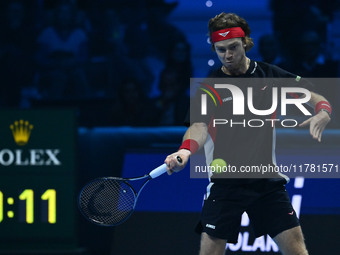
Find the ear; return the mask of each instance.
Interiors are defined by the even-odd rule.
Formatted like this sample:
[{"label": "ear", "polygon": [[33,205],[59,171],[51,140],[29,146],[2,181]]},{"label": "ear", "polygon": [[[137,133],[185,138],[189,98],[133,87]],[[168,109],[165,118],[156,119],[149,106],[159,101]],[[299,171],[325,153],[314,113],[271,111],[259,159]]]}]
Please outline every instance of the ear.
[{"label": "ear", "polygon": [[242,38],[242,45],[245,50],[247,46],[245,38]]}]

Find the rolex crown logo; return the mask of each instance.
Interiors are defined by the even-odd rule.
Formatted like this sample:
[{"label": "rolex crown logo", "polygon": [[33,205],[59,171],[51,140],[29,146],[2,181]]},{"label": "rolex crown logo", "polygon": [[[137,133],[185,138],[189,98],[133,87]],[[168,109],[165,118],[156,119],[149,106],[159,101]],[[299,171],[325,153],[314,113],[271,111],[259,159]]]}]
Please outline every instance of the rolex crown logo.
[{"label": "rolex crown logo", "polygon": [[9,126],[12,131],[13,136],[15,141],[19,146],[22,146],[28,143],[30,136],[32,128],[33,130],[33,125],[31,125],[28,121],[20,120],[15,122]]}]

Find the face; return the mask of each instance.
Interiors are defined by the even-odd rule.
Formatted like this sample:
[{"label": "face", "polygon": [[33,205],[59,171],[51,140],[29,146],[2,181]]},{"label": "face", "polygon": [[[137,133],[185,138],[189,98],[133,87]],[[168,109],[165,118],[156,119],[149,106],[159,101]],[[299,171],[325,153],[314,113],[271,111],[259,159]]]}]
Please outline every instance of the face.
[{"label": "face", "polygon": [[241,38],[232,38],[230,39],[217,42],[214,44],[217,55],[222,64],[229,70],[233,71],[242,68],[245,63],[245,44],[243,43]]}]

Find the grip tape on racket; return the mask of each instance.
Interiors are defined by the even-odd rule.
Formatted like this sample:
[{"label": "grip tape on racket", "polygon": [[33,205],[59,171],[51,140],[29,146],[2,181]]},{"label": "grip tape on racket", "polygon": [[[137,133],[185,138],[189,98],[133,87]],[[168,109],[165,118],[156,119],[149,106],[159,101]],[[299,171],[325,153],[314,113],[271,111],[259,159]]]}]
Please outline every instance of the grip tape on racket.
[{"label": "grip tape on racket", "polygon": [[159,176],[163,174],[167,171],[167,166],[164,162],[164,164],[156,168],[149,173],[150,177],[153,179],[158,177]]},{"label": "grip tape on racket", "polygon": [[[167,171],[167,166],[164,162],[164,164],[156,168],[149,173],[149,176],[153,179],[158,177],[163,174]],[[183,162],[181,157],[179,156],[176,157],[176,158],[178,162],[179,163],[181,164]]]}]

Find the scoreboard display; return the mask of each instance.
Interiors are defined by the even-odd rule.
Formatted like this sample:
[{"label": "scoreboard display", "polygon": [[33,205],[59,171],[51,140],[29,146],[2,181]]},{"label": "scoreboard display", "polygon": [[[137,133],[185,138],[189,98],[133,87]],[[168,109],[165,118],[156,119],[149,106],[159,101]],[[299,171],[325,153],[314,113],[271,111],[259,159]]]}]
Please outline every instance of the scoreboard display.
[{"label": "scoreboard display", "polygon": [[0,219],[0,252],[6,251],[50,249],[56,250],[74,247],[76,232],[75,223],[76,205],[75,182],[75,127],[74,112],[70,110],[2,110],[1,114],[0,127]]}]

